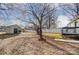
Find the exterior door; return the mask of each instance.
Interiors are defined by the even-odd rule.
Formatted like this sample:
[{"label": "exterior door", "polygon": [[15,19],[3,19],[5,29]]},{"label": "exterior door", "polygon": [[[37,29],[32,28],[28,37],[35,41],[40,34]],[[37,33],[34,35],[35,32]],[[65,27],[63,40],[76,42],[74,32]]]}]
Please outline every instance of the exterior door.
[{"label": "exterior door", "polygon": [[18,33],[18,29],[16,28],[14,28],[14,34],[17,34]]}]

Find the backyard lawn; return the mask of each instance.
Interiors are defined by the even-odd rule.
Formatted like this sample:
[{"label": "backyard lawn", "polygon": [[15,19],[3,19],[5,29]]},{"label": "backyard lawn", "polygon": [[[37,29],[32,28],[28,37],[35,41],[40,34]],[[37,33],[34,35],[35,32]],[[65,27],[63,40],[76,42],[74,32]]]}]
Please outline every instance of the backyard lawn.
[{"label": "backyard lawn", "polygon": [[[3,39],[4,40],[0,39],[0,54],[3,55],[20,55],[18,54],[23,55],[62,55],[66,54],[64,55],[73,54],[79,54],[79,44],[73,43],[60,42],[55,40],[51,40],[53,39],[49,40],[50,39],[46,38],[47,42],[37,40],[40,39],[37,37],[39,36],[35,34],[37,33],[32,32],[34,33],[26,32],[24,33],[22,33],[18,35],[14,36],[8,35],[8,37]],[[52,36],[56,38],[61,38],[60,34],[55,34],[49,33],[51,34],[47,33],[48,34],[44,33],[43,34],[49,35],[47,36],[51,37],[52,37]],[[55,37],[56,36],[58,37]]]}]

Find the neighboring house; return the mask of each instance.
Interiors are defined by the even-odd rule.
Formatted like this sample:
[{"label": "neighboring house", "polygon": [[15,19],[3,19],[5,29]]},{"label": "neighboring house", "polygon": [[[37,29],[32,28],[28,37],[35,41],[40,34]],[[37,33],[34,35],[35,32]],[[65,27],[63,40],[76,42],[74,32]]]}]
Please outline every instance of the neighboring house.
[{"label": "neighboring house", "polygon": [[43,29],[43,32],[50,32],[57,33],[61,33],[61,28],[52,28],[50,29]]},{"label": "neighboring house", "polygon": [[0,26],[0,32],[5,32],[6,26]]},{"label": "neighboring house", "polygon": [[62,28],[62,33],[63,37],[64,37],[68,38],[66,37],[70,38],[79,39],[79,17],[78,19],[72,20],[67,26]]},{"label": "neighboring house", "polygon": [[[62,34],[67,35],[79,35],[79,19],[77,20],[72,20],[67,26],[62,28]],[[75,22],[77,22],[76,25],[75,27]]]},{"label": "neighboring house", "polygon": [[79,36],[79,27],[63,27],[62,30],[62,34],[65,35],[77,35],[78,34]]},{"label": "neighboring house", "polygon": [[5,32],[9,34],[16,34],[21,32],[21,27],[17,25],[9,25],[11,26],[6,26],[0,27],[0,32]]}]

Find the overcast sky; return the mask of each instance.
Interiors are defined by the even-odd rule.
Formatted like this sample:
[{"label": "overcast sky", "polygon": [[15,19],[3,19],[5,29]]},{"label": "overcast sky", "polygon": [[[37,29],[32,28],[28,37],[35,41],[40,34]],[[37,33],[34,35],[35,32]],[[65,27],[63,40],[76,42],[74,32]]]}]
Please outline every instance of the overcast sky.
[{"label": "overcast sky", "polygon": [[[27,23],[22,21],[15,18],[15,16],[19,16],[23,19],[24,18],[20,16],[23,16],[19,13],[20,11],[16,9],[15,9],[17,12],[11,10],[5,11],[0,10],[0,25],[8,25],[17,24],[23,26],[27,25]],[[59,8],[58,7],[56,15],[57,13],[58,16],[57,23],[58,21],[58,27],[63,27],[67,25],[70,21],[69,22],[69,18],[63,9]],[[16,4],[15,7],[18,7],[22,9],[26,9],[25,8],[23,5],[25,4]],[[59,4],[55,4],[57,8],[59,5]],[[8,16],[6,16],[5,12],[8,13]]]}]

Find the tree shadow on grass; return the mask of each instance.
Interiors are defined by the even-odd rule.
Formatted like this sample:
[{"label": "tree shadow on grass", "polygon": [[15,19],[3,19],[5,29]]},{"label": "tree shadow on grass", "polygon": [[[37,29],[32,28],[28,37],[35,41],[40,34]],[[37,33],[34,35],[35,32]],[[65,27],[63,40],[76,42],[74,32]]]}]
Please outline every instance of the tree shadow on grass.
[{"label": "tree shadow on grass", "polygon": [[0,39],[6,39],[12,37],[14,37],[20,34],[10,34],[4,33],[6,34],[0,34]]},{"label": "tree shadow on grass", "polygon": [[70,52],[56,44],[57,41],[53,40],[50,40],[48,37],[45,42],[46,43],[50,45],[55,47],[55,48],[65,52],[69,55],[73,55],[74,54]]}]

